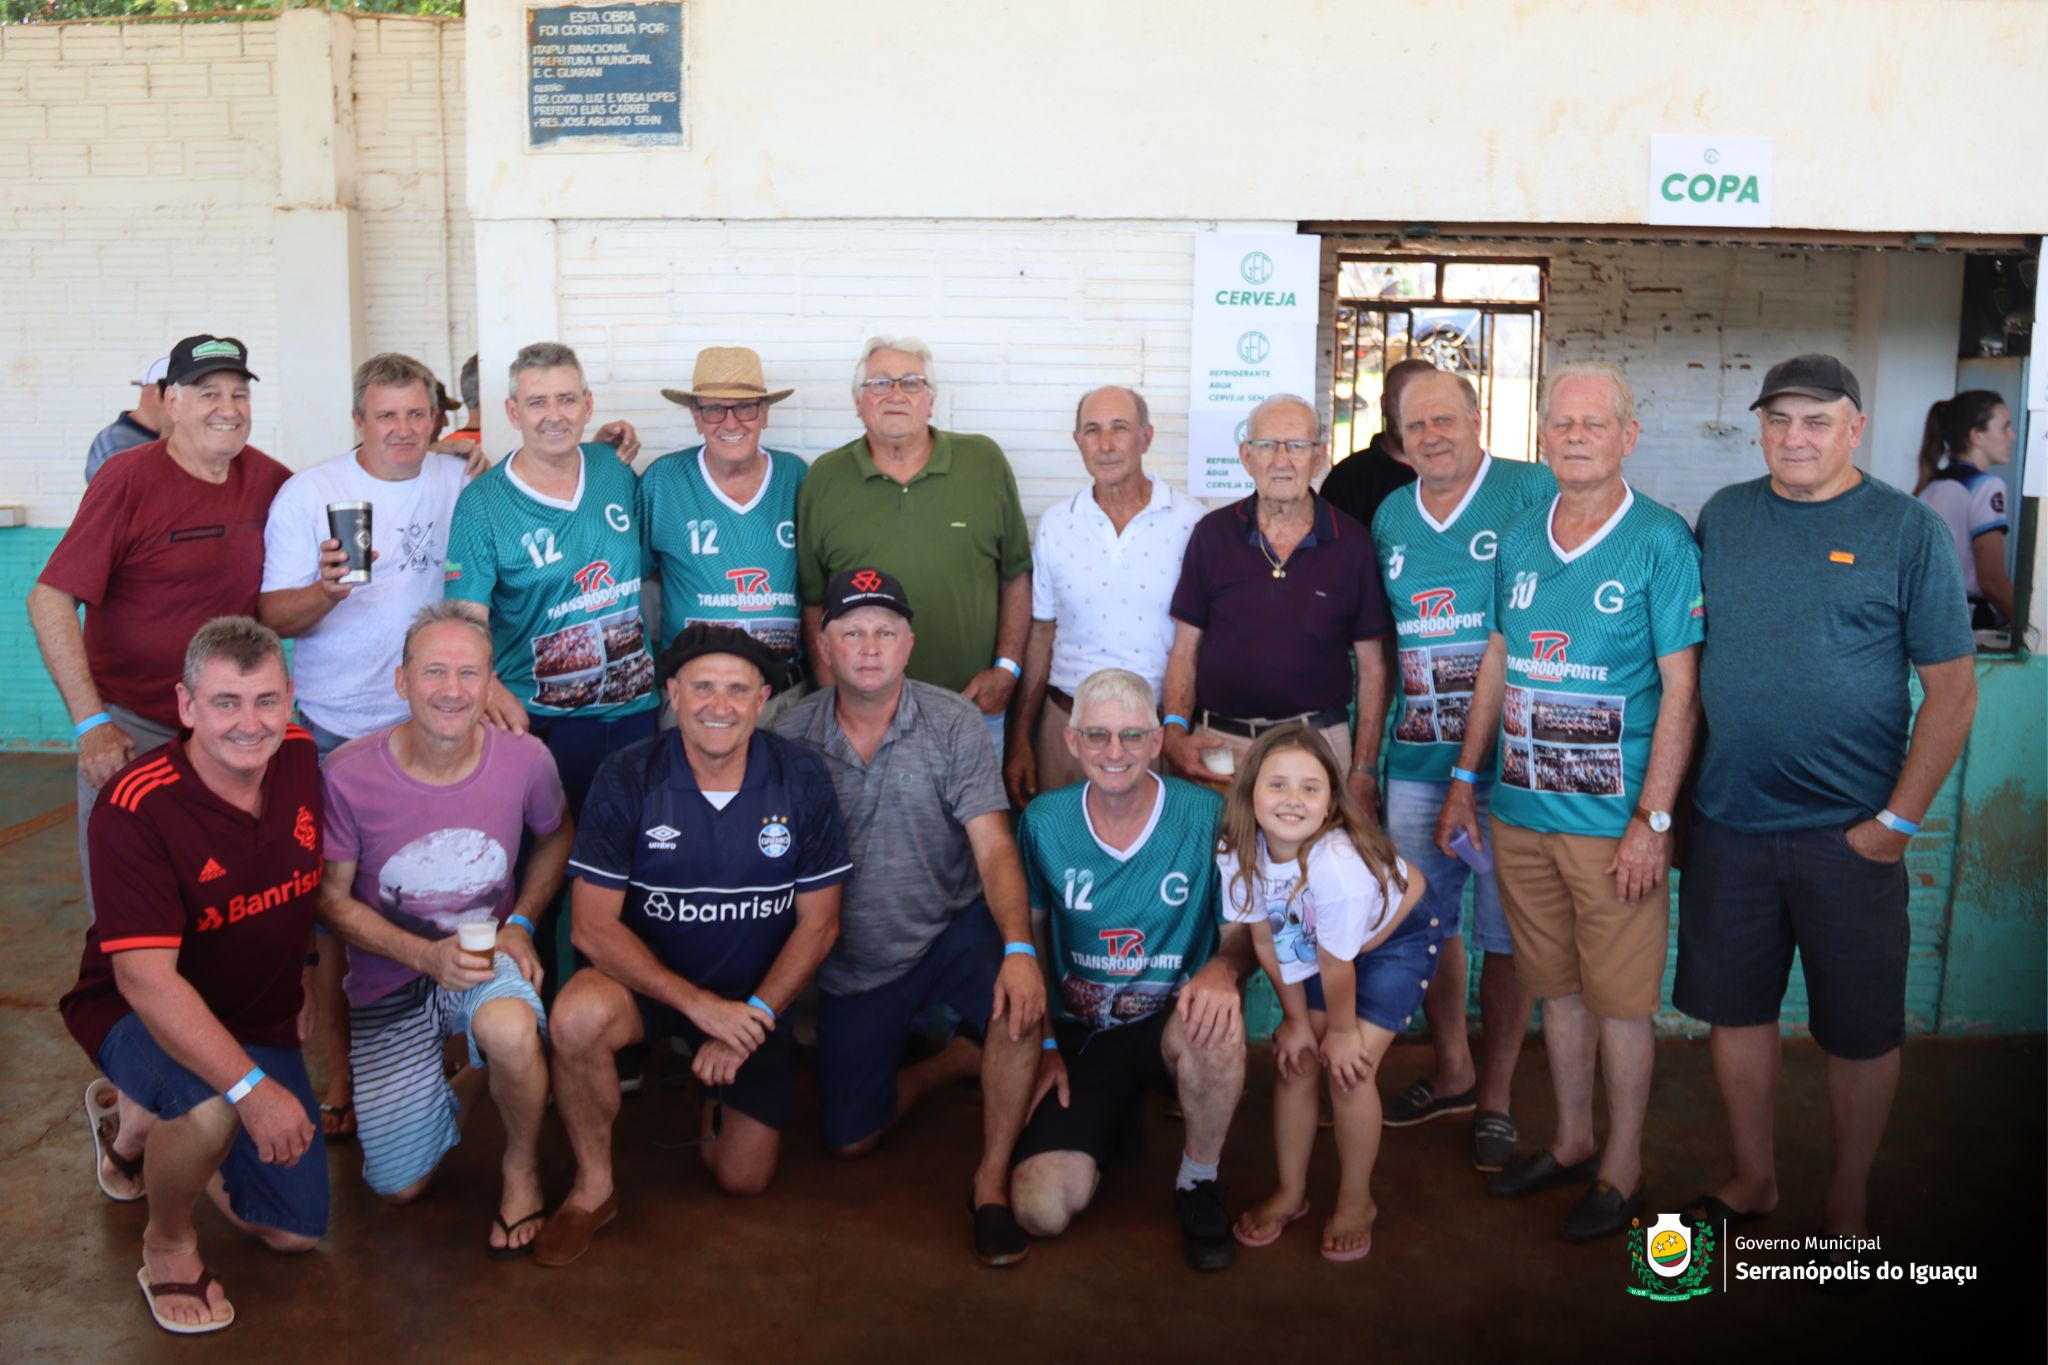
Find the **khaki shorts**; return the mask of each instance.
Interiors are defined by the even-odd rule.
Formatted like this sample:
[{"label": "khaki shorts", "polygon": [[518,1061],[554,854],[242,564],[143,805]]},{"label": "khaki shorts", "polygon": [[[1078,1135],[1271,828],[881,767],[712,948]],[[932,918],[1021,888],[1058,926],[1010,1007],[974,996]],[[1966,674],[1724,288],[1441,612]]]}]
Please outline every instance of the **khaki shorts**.
[{"label": "khaki shorts", "polygon": [[1578,994],[1593,1014],[1614,1019],[1647,1018],[1660,1009],[1662,979],[1667,960],[1670,916],[1668,873],[1641,902],[1630,906],[1618,897],[1613,874],[1607,872],[1620,840],[1538,832],[1505,823],[1496,817],[1491,820],[1492,849],[1501,900],[1512,931],[1516,977],[1525,990],[1548,999]]}]

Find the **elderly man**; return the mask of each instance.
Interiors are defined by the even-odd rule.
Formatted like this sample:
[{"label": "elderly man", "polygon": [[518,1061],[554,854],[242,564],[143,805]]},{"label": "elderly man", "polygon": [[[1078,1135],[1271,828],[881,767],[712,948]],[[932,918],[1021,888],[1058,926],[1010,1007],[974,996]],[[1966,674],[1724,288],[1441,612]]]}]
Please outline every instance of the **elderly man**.
[{"label": "elderly man", "polygon": [[[465,1036],[471,1067],[484,1068],[505,1133],[498,1212],[486,1248],[496,1258],[526,1251],[542,1214],[536,1147],[548,1089],[540,963],[532,936],[544,908],[559,891],[572,835],[553,758],[536,738],[492,730],[481,718],[492,675],[490,632],[459,603],[443,600],[424,606],[404,630],[394,689],[407,708],[407,719],[342,747],[325,764],[326,832],[320,920],[348,949],[349,1064],[357,1079],[354,1100],[367,1184],[388,1203],[408,1204],[424,1191],[443,1156],[461,1140],[456,1116],[470,1107],[442,1075],[443,1040]],[[458,935],[471,925],[487,925],[495,936],[495,955],[466,952]],[[534,841],[522,872],[515,862],[524,832]]]},{"label": "elderly man", "polygon": [[812,750],[755,728],[778,659],[751,635],[732,627],[698,622],[679,633],[662,653],[660,675],[679,727],[612,755],[601,768],[575,846],[574,930],[577,946],[591,962],[561,991],[556,1010],[556,1097],[578,1162],[574,1188],[540,1236],[537,1263],[556,1267],[574,1262],[619,1208],[611,1157],[611,1132],[620,1104],[617,1051],[662,1036],[681,1037],[694,1047],[692,1071],[710,1096],[702,1111],[700,1152],[721,1190],[745,1196],[765,1191],[778,1162],[780,1139],[796,1108],[796,1061],[788,1012],[837,938],[841,887],[852,871],[837,799],[823,763]]},{"label": "elderly man", "polygon": [[445,595],[468,604],[493,632],[497,678],[486,717],[516,731],[531,725],[556,758],[572,818],[576,816],[597,767],[606,755],[653,734],[655,727],[654,665],[640,609],[644,547],[634,516],[638,482],[608,446],[582,444],[593,406],[583,370],[573,350],[556,342],[522,347],[510,367],[506,415],[523,440],[513,454],[472,481],[456,503],[445,568]]},{"label": "elderly man", "polygon": [[167,378],[169,357],[164,355],[152,362],[141,379],[131,382],[138,391],[135,407],[124,411],[96,435],[89,448],[84,477],[89,484],[111,455],[158,440],[165,425],[162,400]]},{"label": "elderly man", "polygon": [[698,354],[690,388],[662,390],[663,397],[690,410],[700,444],[656,458],[641,476],[637,515],[661,581],[663,647],[690,623],[710,622],[734,626],[755,636],[774,659],[770,681],[781,699],[800,678],[801,635],[795,526],[798,491],[809,470],[802,458],[761,445],[771,406],[794,393],[790,388],[768,391],[758,353],[743,347],[714,347]]},{"label": "elderly man", "polygon": [[[1399,646],[1394,732],[1387,754],[1386,823],[1395,844],[1426,878],[1427,888],[1416,913],[1431,920],[1439,935],[1439,963],[1424,1006],[1435,1054],[1435,1070],[1386,1103],[1384,1123],[1393,1129],[1474,1110],[1472,1161],[1481,1172],[1500,1171],[1520,1138],[1510,1113],[1510,1087],[1533,1002],[1518,988],[1512,961],[1514,944],[1494,877],[1434,848],[1437,819],[1455,781],[1465,781],[1481,822],[1490,810],[1493,769],[1470,773],[1457,766],[1494,602],[1494,562],[1500,534],[1519,516],[1556,496],[1557,484],[1544,465],[1494,459],[1481,448],[1479,394],[1464,377],[1426,369],[1405,383],[1396,417],[1418,483],[1381,504],[1372,532]],[[1467,956],[1463,931],[1463,897],[1468,879],[1473,886],[1473,937],[1485,954],[1480,986],[1485,1062],[1476,1071],[1467,1029]],[[1368,715],[1360,727],[1367,745],[1377,744],[1384,716]]]},{"label": "elderly man", "polygon": [[1417,357],[1397,362],[1385,372],[1380,400],[1382,427],[1363,451],[1356,451],[1335,464],[1321,486],[1321,497],[1368,528],[1373,526],[1379,508],[1393,493],[1416,480],[1417,472],[1405,447],[1399,414],[1403,393],[1416,378],[1437,372],[1431,363]]},{"label": "elderly man", "polygon": [[[251,381],[247,351],[236,339],[201,335],[182,339],[170,354],[164,399],[168,434],[129,453],[90,484],[74,519],[28,596],[28,611],[43,658],[74,723],[78,744],[77,811],[87,913],[94,913],[85,833],[96,793],[110,775],[134,757],[167,743],[179,728],[176,694],[187,645],[200,625],[218,616],[254,614],[263,570],[262,528],[273,498],[291,471],[248,443]],[[82,632],[77,615],[81,602],[87,609]]]},{"label": "elderly man", "polygon": [[[979,1074],[983,1095],[983,1149],[973,1180],[974,1248],[984,1265],[1005,1266],[1022,1259],[1030,1244],[1009,1209],[1009,1159],[1029,1108],[1046,994],[1030,932],[1029,896],[1012,834],[998,765],[976,706],[951,690],[904,677],[916,644],[910,603],[895,577],[869,566],[842,571],[826,586],[817,649],[835,682],[783,712],[774,729],[821,752],[838,793],[858,874],[848,891],[837,945],[819,972],[818,1059],[821,1119],[825,1144],[843,1157],[864,1156],[914,1101],[938,1085]],[[912,1020],[942,1004],[982,1041],[957,1040],[939,1055],[898,1075],[898,1064]]]},{"label": "elderly man", "polygon": [[[877,565],[898,576],[920,606],[925,626],[909,662],[909,677],[965,695],[984,716],[999,759],[1003,752],[1004,714],[1019,675],[1031,609],[1030,546],[1014,476],[1000,448],[987,437],[938,430],[930,425],[935,393],[932,352],[916,338],[871,337],[854,371],[853,394],[865,435],[817,458],[798,501],[798,561],[806,642],[819,627],[827,584],[834,575],[857,566]],[[819,656],[812,665],[820,686],[834,682],[829,661]]]},{"label": "elderly man", "polygon": [[[1697,655],[1704,628],[1696,547],[1682,517],[1630,490],[1621,472],[1639,434],[1632,391],[1619,371],[1603,364],[1563,366],[1547,380],[1539,411],[1542,450],[1558,483],[1558,496],[1512,522],[1499,538],[1491,626],[1460,757],[1438,823],[1438,849],[1449,857],[1460,831],[1474,848],[1490,846],[1513,939],[1515,972],[1525,993],[1542,999],[1545,1043],[1559,1118],[1550,1147],[1515,1157],[1485,1182],[1490,1194],[1517,1197],[1594,1179],[1558,1225],[1564,1241],[1588,1242],[1623,1232],[1646,1205],[1640,1151],[1655,1052],[1651,1018],[1659,1007],[1668,940],[1670,812],[1688,761],[1697,720]],[[1490,833],[1482,836],[1477,814],[1477,778],[1499,729],[1501,770],[1493,789]],[[1597,1149],[1591,1112],[1596,1055],[1605,1081],[1609,1129],[1605,1153]]]},{"label": "elderly man", "polygon": [[[156,1323],[178,1335],[217,1331],[233,1323],[236,1311],[200,1256],[192,1211],[203,1189],[232,1224],[278,1251],[307,1251],[324,1235],[328,1213],[328,1174],[311,1085],[299,1048],[310,1026],[311,999],[304,960],[311,945],[320,862],[321,787],[311,737],[290,722],[292,695],[279,638],[250,618],[228,616],[205,623],[190,640],[173,699],[186,734],[114,773],[90,820],[89,851],[101,890],[98,919],[88,928],[78,981],[59,1003],[68,1031],[120,1091],[119,1126],[98,1163],[102,1187],[119,1199],[148,1198],[138,1281]],[[90,1113],[109,1084],[97,1080],[86,1094]]]},{"label": "elderly man", "polygon": [[[1976,704],[1974,645],[1957,560],[1938,514],[1858,470],[1851,461],[1866,423],[1856,376],[1832,356],[1801,355],[1771,368],[1756,402],[1768,475],[1717,492],[1698,518],[1703,578],[1712,597],[1715,622],[1700,674],[1708,734],[1695,800],[1697,812],[1681,892],[1680,935],[1674,1005],[1713,1026],[1710,1045],[1733,1144],[1734,1174],[1689,1207],[1718,1225],[1768,1213],[1780,1200],[1773,1153],[1774,1101],[1781,1052],[1777,1017],[1795,949],[1805,970],[1812,1036],[1826,1054],[1836,1159],[1821,1213],[1821,1232],[1835,1237],[1867,1233],[1868,1182],[1899,1076],[1908,952],[1906,846],[1965,742]],[[1909,670],[1918,675],[1925,697],[1915,717],[1907,692]]]},{"label": "elderly man", "polygon": [[1130,1135],[1142,1146],[1144,1097],[1155,1092],[1179,1102],[1185,1117],[1184,1147],[1173,1193],[1186,1260],[1194,1270],[1224,1270],[1234,1262],[1235,1242],[1216,1171],[1243,1084],[1245,1054],[1238,987],[1253,965],[1249,933],[1232,924],[1218,953],[1219,896],[1214,851],[1222,802],[1205,788],[1151,772],[1162,738],[1151,681],[1121,669],[1102,669],[1078,683],[1063,739],[1086,782],[1047,793],[1029,804],[1018,830],[1046,972],[1061,1002],[1044,1047],[1033,1113],[1017,1146],[1011,1192],[1020,1224],[1034,1236],[1054,1237],[1091,1202],[1105,1165],[1134,1159]]},{"label": "elderly man", "polygon": [[1347,786],[1372,810],[1378,806],[1373,764],[1379,738],[1362,727],[1354,744],[1348,708],[1355,698],[1359,716],[1384,715],[1386,664],[1379,641],[1391,628],[1370,536],[1366,529],[1316,496],[1311,484],[1324,458],[1325,436],[1314,408],[1300,397],[1270,396],[1253,410],[1239,454],[1257,489],[1253,496],[1204,516],[1191,537],[1171,604],[1175,633],[1165,680],[1165,752],[1174,773],[1211,783],[1234,772],[1236,762],[1263,731],[1300,719],[1321,731],[1335,752],[1352,760]]},{"label": "elderly man", "polygon": [[1090,391],[1077,405],[1073,438],[1093,483],[1042,513],[1033,546],[1032,619],[1005,777],[1012,803],[1020,807],[1037,794],[1081,780],[1084,772],[1066,742],[1075,688],[1089,674],[1105,668],[1124,668],[1146,679],[1158,700],[1174,632],[1168,608],[1188,538],[1206,509],[1198,502],[1145,473],[1142,462],[1154,436],[1146,401],[1132,388],[1106,387]]}]

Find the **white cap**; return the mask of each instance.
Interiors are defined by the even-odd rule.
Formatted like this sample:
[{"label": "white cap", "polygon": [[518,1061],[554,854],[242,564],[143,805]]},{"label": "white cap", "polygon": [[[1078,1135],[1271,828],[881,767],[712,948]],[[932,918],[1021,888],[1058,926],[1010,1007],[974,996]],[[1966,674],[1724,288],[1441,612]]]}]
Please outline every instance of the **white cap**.
[{"label": "white cap", "polygon": [[158,358],[149,366],[143,378],[131,382],[133,386],[139,387],[161,383],[167,376],[169,357],[165,355]]}]

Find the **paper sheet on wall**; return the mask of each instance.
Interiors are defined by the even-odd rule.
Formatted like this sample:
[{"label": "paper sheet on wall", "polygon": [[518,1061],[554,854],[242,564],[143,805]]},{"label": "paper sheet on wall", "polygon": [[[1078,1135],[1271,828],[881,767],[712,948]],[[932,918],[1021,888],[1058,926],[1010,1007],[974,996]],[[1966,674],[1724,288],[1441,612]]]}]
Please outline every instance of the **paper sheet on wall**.
[{"label": "paper sheet on wall", "polygon": [[1189,423],[1188,490],[1197,497],[1241,497],[1252,488],[1237,455],[1243,425],[1255,405],[1274,393],[1294,393],[1315,402],[1320,237],[1309,235],[1196,233],[1195,242]]}]

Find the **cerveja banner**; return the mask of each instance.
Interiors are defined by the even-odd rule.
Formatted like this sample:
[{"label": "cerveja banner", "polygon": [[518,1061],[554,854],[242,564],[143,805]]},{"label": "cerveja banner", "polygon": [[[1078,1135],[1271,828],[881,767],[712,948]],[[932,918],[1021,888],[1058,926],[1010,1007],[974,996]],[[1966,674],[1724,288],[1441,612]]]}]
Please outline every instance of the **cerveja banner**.
[{"label": "cerveja banner", "polygon": [[1188,490],[1197,497],[1238,497],[1252,489],[1237,455],[1244,424],[1257,403],[1274,393],[1293,393],[1315,402],[1320,237],[1305,235],[1197,233],[1195,241],[1189,424]]}]

